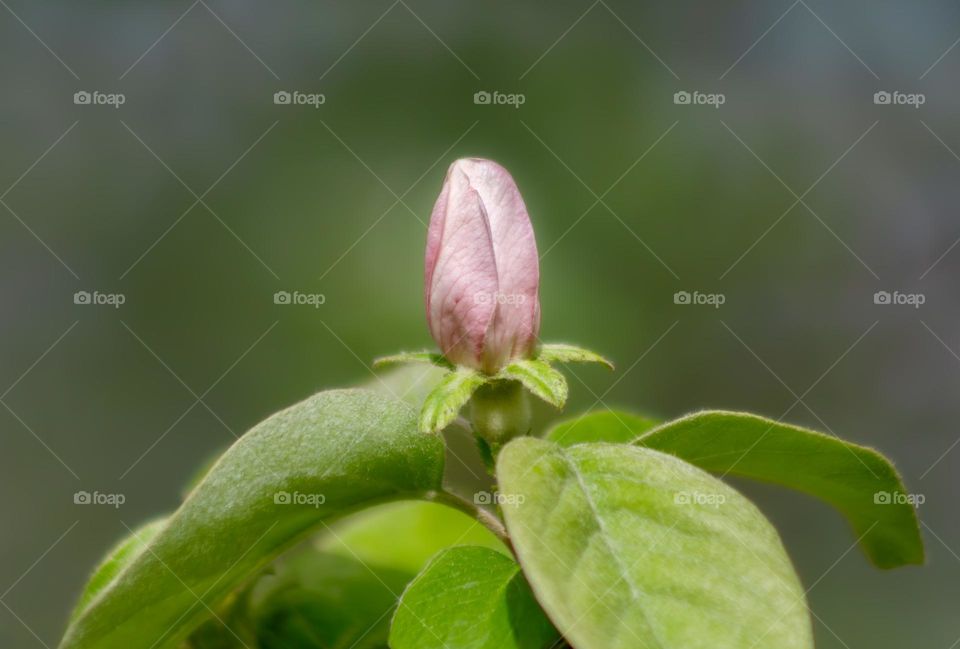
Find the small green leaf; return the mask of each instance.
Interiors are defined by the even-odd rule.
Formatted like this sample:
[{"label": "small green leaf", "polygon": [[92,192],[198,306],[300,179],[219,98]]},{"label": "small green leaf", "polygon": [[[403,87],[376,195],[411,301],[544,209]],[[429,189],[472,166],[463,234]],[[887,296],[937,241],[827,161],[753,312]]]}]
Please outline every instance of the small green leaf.
[{"label": "small green leaf", "polygon": [[613,371],[614,367],[612,362],[597,353],[578,347],[572,345],[571,344],[545,344],[541,346],[538,359],[548,363],[557,362],[563,363],[576,362],[590,362],[603,364]]},{"label": "small green leaf", "polygon": [[527,436],[510,441],[501,452],[497,465],[506,524],[523,570],[540,604],[569,643],[579,649],[742,649],[750,648],[812,649],[812,631],[803,590],[774,528],[752,503],[723,482],[673,456],[623,444],[589,443],[566,448]]},{"label": "small green leaf", "polygon": [[177,646],[231,591],[255,575],[281,553],[327,522],[366,506],[390,500],[415,498],[441,487],[444,447],[441,438],[417,432],[415,411],[402,402],[365,390],[339,390],[320,393],[269,418],[247,433],[225,453],[177,511],[135,557],[120,570],[71,623],[59,649],[166,649]]},{"label": "small green leaf", "polygon": [[565,377],[558,371],[542,360],[522,360],[512,362],[499,372],[498,378],[520,381],[526,388],[536,396],[559,409],[563,407],[568,395],[568,386]]},{"label": "small green leaf", "polygon": [[719,411],[705,411],[686,416],[653,429],[636,440],[635,444],[669,453],[708,471],[763,480],[783,485],[822,499],[837,508],[850,522],[866,554],[875,565],[884,569],[924,562],[924,550],[916,513],[902,480],[893,465],[875,450],[844,441],[835,437],[746,413]]},{"label": "small green leaf", "polygon": [[660,421],[625,412],[609,410],[586,413],[576,418],[558,423],[545,434],[544,438],[563,446],[587,442],[629,443],[636,439],[639,435],[657,426]]},{"label": "small green leaf", "polygon": [[381,357],[374,360],[373,365],[374,368],[379,368],[397,364],[414,363],[426,363],[452,370],[455,366],[447,360],[442,354],[428,351],[421,351],[417,352],[401,352],[397,354]]},{"label": "small green leaf", "polygon": [[458,415],[462,407],[468,402],[474,391],[488,380],[485,376],[476,371],[466,367],[460,367],[445,375],[430,394],[426,398],[421,409],[419,428],[422,433],[436,433],[447,427]]},{"label": "small green leaf", "polygon": [[534,599],[519,567],[512,559],[487,548],[463,546],[446,550],[437,555],[409,585],[401,598],[390,632],[391,649],[543,649],[557,639],[557,633]]}]

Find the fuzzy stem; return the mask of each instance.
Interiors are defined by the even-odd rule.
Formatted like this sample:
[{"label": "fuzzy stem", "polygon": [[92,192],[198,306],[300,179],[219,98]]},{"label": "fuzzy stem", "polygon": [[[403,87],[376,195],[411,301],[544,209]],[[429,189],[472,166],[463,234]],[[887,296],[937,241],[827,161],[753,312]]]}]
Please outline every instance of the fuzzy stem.
[{"label": "fuzzy stem", "polygon": [[425,494],[426,500],[446,505],[463,512],[479,521],[492,533],[513,553],[514,549],[508,533],[502,521],[493,513],[455,494],[445,491],[430,491]]}]

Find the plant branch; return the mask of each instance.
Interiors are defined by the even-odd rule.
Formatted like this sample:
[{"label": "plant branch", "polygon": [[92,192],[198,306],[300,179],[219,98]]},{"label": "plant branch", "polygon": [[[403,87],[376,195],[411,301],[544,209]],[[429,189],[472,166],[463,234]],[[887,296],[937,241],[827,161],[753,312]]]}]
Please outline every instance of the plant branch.
[{"label": "plant branch", "polygon": [[502,521],[492,512],[449,491],[428,491],[425,495],[426,500],[447,505],[465,513],[474,518],[483,525],[492,533],[513,553],[513,546],[508,533]]}]

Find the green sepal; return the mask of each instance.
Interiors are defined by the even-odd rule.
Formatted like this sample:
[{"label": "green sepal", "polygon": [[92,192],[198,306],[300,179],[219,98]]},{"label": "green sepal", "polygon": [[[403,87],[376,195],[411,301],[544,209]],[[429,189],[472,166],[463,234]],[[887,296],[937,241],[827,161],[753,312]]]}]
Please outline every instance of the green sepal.
[{"label": "green sepal", "polygon": [[563,408],[568,395],[568,386],[565,377],[543,360],[522,360],[512,362],[501,370],[497,376],[503,379],[519,381],[528,390],[539,398],[559,409]]},{"label": "green sepal", "polygon": [[380,368],[392,365],[411,363],[423,363],[430,364],[450,370],[456,369],[454,365],[441,354],[435,352],[425,351],[417,352],[403,352],[375,359],[373,363],[373,368]]},{"label": "green sepal", "polygon": [[558,343],[552,344],[543,344],[540,348],[536,359],[550,363],[558,362],[561,363],[584,362],[601,363],[613,371],[614,365],[611,361],[596,353],[573,345]]},{"label": "green sepal", "polygon": [[488,378],[475,370],[467,367],[459,367],[444,376],[430,394],[426,397],[420,413],[419,426],[420,431],[424,433],[436,433],[442,430],[456,419],[461,409],[470,399],[476,389],[487,382]]}]

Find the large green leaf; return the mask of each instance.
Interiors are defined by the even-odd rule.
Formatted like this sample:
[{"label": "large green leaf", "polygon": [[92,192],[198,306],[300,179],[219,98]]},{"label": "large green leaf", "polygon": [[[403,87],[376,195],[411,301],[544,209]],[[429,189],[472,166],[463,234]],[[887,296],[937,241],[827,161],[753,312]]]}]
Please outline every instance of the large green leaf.
[{"label": "large green leaf", "polygon": [[409,585],[403,595],[394,617],[390,633],[390,646],[395,649],[544,649],[557,639],[557,633],[535,600],[517,564],[505,555],[483,547],[462,546],[446,550],[437,555]]},{"label": "large green leaf", "polygon": [[621,444],[591,443],[565,448],[534,438],[519,438],[509,443],[500,454],[497,469],[502,493],[510,496],[502,506],[507,526],[525,574],[542,606],[564,637],[579,649],[744,649],[748,648],[811,649],[812,633],[803,590],[774,528],[750,502],[726,484],[671,455]]},{"label": "large green leaf", "polygon": [[558,423],[545,434],[544,438],[564,446],[588,442],[616,442],[629,443],[636,439],[640,434],[654,428],[660,421],[620,411],[599,411],[584,414],[576,418]]},{"label": "large green leaf", "polygon": [[916,513],[901,479],[893,465],[878,452],[831,436],[746,413],[705,410],[662,425],[640,436],[636,444],[670,453],[708,471],[763,480],[783,485],[825,500],[841,511],[851,524],[866,553],[873,563],[882,568],[924,563],[924,550]]},{"label": "large green leaf", "polygon": [[71,621],[75,619],[86,610],[92,600],[113,581],[120,572],[135,559],[139,556],[146,546],[166,524],[166,518],[151,521],[141,526],[117,543],[107,554],[95,570],[84,588],[70,617]]},{"label": "large green leaf", "polygon": [[61,649],[160,649],[177,645],[203,618],[210,617],[217,603],[228,593],[322,523],[377,502],[401,498],[414,498],[440,487],[443,468],[443,445],[440,437],[418,433],[415,410],[396,400],[363,389],[322,392],[267,419],[244,436],[221,458],[175,514],[135,558],[120,571],[71,624],[61,644]]}]

